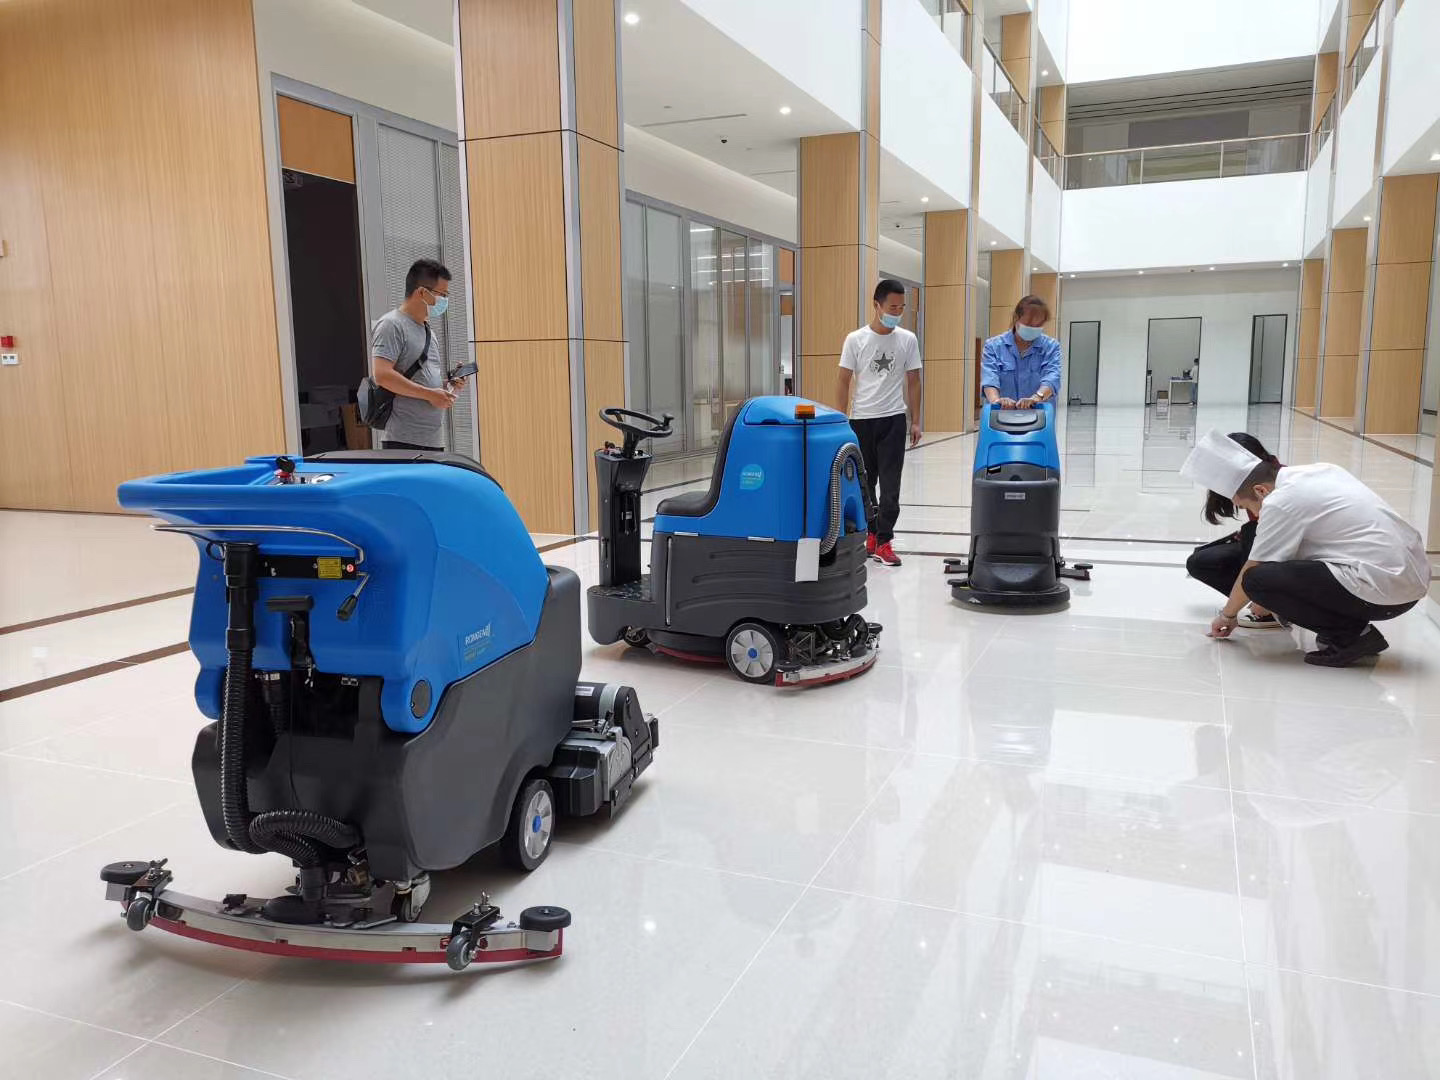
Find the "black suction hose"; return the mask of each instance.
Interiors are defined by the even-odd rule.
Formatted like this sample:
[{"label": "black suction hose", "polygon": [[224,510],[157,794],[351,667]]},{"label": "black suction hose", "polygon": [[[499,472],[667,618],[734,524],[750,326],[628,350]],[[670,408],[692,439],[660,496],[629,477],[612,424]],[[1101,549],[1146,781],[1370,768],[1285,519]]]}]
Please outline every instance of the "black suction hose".
[{"label": "black suction hose", "polygon": [[[359,844],[358,831],[343,822],[309,810],[271,810],[252,817],[249,808],[245,756],[249,695],[255,643],[254,609],[258,594],[259,551],[255,544],[225,544],[224,561],[228,607],[227,648],[228,660],[222,716],[220,723],[220,775],[222,816],[227,840],[234,849],[250,853],[272,851],[289,857],[302,868],[316,867],[323,857],[318,844],[345,851]],[[271,723],[279,723],[282,713],[272,702]]]},{"label": "black suction hose", "polygon": [[244,852],[259,853],[266,849],[255,844],[250,837],[250,818],[245,757],[245,732],[255,639],[254,608],[257,596],[258,548],[255,544],[225,544],[223,560],[227,591],[228,623],[226,639],[228,659],[222,716],[219,730],[221,803],[225,833],[231,847]]},{"label": "black suction hose", "polygon": [[862,496],[862,501],[867,523],[873,520],[875,509],[864,466],[863,457],[857,445],[851,441],[840,447],[832,461],[828,491],[829,499],[829,521],[821,545],[821,554],[827,554],[834,549],[843,528],[843,502],[841,483],[844,468],[847,462],[854,462]]}]

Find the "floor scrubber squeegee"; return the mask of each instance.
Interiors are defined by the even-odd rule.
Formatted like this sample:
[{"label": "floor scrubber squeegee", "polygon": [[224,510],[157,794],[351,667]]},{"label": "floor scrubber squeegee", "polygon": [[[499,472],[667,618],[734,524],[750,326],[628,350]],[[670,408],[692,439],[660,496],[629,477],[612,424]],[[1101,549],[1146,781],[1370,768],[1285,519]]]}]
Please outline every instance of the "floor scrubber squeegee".
[{"label": "floor scrubber squeegee", "polygon": [[573,571],[545,566],[503,489],[475,461],[459,455],[403,451],[344,451],[303,460],[256,458],[241,466],[156,477],[121,485],[120,504],[162,518],[161,529],[193,536],[201,555],[189,637],[200,666],[195,699],[210,722],[198,735],[191,762],[202,811],[216,843],[238,852],[281,854],[295,865],[294,885],[277,897],[257,898],[237,892],[212,901],[176,892],[166,860],[115,862],[101,870],[108,899],[121,903],[129,929],[158,928],[201,941],[269,954],[376,963],[501,963],[558,957],[572,917],[562,907],[531,907],[509,922],[485,894],[451,921],[420,923],[434,871],[450,869],[495,843],[507,863],[528,872],[545,860],[558,816],[617,812],[652,759],[659,731],[629,686],[580,682],[580,584]]}]

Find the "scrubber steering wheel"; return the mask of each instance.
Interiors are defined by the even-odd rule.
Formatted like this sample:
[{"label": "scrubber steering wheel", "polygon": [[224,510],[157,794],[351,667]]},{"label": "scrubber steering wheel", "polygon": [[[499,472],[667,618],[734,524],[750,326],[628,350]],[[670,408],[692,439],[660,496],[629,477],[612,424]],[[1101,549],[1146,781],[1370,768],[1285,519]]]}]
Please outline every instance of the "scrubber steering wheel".
[{"label": "scrubber steering wheel", "polygon": [[[674,417],[667,413],[660,418],[636,411],[618,407],[608,407],[600,410],[599,414],[602,420],[622,433],[624,437],[622,453],[625,458],[634,458],[637,445],[643,439],[669,437],[673,432],[671,425]],[[648,429],[626,421],[627,417],[643,421],[648,425]]]}]

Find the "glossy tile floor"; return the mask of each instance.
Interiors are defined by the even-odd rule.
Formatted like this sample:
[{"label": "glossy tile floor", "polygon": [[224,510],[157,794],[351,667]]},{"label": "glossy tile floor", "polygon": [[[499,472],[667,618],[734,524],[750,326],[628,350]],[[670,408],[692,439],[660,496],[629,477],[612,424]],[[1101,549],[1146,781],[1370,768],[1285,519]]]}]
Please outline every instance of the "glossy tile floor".
[{"label": "glossy tile floor", "polygon": [[[189,692],[196,666],[186,652],[165,655],[186,633],[193,550],[128,518],[0,513],[0,996],[0,1075],[58,1080],[422,1077],[762,1078],[1419,1078],[1440,1076],[1440,631],[1417,611],[1386,627],[1394,647],[1373,668],[1326,672],[1301,665],[1296,640],[1275,632],[1212,643],[1202,633],[1217,599],[1182,574],[1189,543],[1216,534],[1199,519],[1199,495],[1176,475],[1197,428],[1194,416],[1088,409],[1065,417],[1067,550],[1098,563],[1066,613],[1029,617],[972,611],[951,603],[938,556],[964,550],[972,438],[930,439],[906,463],[900,568],[871,570],[871,615],[885,624],[881,665],[853,683],[793,694],[746,686],[724,674],[586,642],[586,677],[629,681],[663,721],[661,748],[634,801],[614,822],[565,822],[548,864],[521,880],[485,854],[442,878],[428,911],[442,919],[486,888],[510,911],[549,900],[576,913],[562,961],[503,972],[368,969],[240,955],[155,932],[132,935],[102,900],[97,868],[116,858],[168,856],[187,892],[270,891],[289,880],[281,859],[222,853],[202,826],[187,768],[198,719]],[[1393,451],[1276,409],[1201,413],[1198,427],[1250,428],[1287,462],[1331,459],[1357,472],[1415,522],[1427,515],[1431,470]],[[582,538],[544,556],[594,580],[596,544]],[[156,596],[163,598],[52,623],[54,616]],[[704,473],[674,462],[669,483]]]}]

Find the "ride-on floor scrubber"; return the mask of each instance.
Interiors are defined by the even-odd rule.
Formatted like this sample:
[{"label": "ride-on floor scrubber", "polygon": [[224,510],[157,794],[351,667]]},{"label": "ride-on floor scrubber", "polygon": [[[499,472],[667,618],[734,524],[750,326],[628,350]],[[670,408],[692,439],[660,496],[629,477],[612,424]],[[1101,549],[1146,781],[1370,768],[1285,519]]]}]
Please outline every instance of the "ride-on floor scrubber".
[{"label": "ride-on floor scrubber", "polygon": [[507,862],[528,872],[547,857],[556,815],[617,811],[652,758],[659,732],[628,686],[580,682],[579,580],[572,571],[545,566],[507,496],[475,461],[458,455],[402,451],[345,451],[304,460],[258,458],[236,467],[161,476],[122,485],[119,502],[167,521],[159,529],[193,536],[201,552],[189,642],[201,666],[195,699],[211,722],[197,737],[191,766],[207,825],[220,846],[251,853],[276,852],[295,862],[297,881],[287,894],[265,900],[234,893],[216,902],[174,893],[165,861],[113,863],[102,871],[108,898],[122,903],[131,930],[154,926],[191,938],[265,953],[386,963],[501,962],[558,957],[571,916],[559,907],[530,908],[509,923],[486,896],[453,922],[418,925],[433,871],[450,869],[497,841]]},{"label": "ride-on floor scrubber", "polygon": [[965,575],[949,580],[954,599],[981,606],[1061,606],[1069,600],[1069,589],[1060,579],[1090,580],[1091,565],[1083,563],[1068,565],[1060,555],[1059,536],[1060,493],[1060,460],[1052,405],[1042,404],[1032,409],[1003,409],[987,404],[983,409],[972,480],[971,545],[968,559],[946,559],[945,573]]},{"label": "ride-on floor scrubber", "polygon": [[851,678],[871,668],[877,657],[879,626],[858,614],[866,606],[866,503],[869,491],[854,434],[843,413],[796,397],[774,396],[749,399],[732,414],[720,440],[709,488],[665,498],[656,509],[649,573],[642,573],[641,490],[653,456],[639,448],[640,441],[670,436],[672,416],[659,418],[619,408],[602,409],[601,417],[624,435],[622,447],[608,443],[594,454],[600,505],[600,580],[588,593],[589,631],[597,643],[625,642],[690,661],[723,662],[742,680],[788,688]]}]

